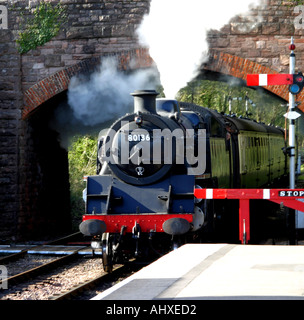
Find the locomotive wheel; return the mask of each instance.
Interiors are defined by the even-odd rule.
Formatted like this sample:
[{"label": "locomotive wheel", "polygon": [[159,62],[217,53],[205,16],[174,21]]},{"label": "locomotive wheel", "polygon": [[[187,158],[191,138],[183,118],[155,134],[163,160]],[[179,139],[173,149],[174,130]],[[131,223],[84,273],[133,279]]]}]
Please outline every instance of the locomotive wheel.
[{"label": "locomotive wheel", "polygon": [[102,237],[102,258],[103,268],[105,272],[111,273],[113,269],[113,261],[112,246],[112,242],[111,237],[109,233],[104,233]]}]

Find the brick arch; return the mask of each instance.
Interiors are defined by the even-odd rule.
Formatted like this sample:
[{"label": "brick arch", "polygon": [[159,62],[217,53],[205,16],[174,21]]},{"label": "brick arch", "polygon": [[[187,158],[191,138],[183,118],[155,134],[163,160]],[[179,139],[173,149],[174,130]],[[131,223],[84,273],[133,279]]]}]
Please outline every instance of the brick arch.
[{"label": "brick arch", "polygon": [[142,49],[135,49],[106,55],[84,60],[76,64],[61,70],[37,83],[24,92],[24,107],[22,111],[22,119],[28,118],[38,107],[51,98],[68,89],[71,78],[76,75],[83,74],[87,74],[97,70],[102,58],[112,56],[116,58],[118,62],[118,66],[121,70],[136,69],[148,67],[152,67],[153,61],[149,54],[147,49],[140,48]]},{"label": "brick arch", "polygon": [[[95,57],[90,59],[84,60],[79,63],[59,71],[52,75],[42,80],[24,92],[24,107],[21,118],[25,119],[43,103],[58,94],[68,89],[68,86],[72,77],[79,74],[91,72],[97,69],[100,63],[102,57]],[[214,51],[210,51],[208,63],[204,64],[204,69],[239,78],[246,81],[246,74],[259,74],[263,73],[267,74],[279,72],[250,60],[222,52]],[[132,69],[148,67],[152,66],[153,61],[149,54],[147,49],[142,48],[116,53],[110,55],[117,58],[119,67],[123,70],[127,70],[132,60]],[[267,90],[287,101],[289,96],[288,87],[280,85],[281,86],[269,86],[263,87]],[[297,101],[301,101],[299,107],[304,112],[304,90],[297,97]]]},{"label": "brick arch", "polygon": [[[270,68],[257,63],[248,59],[243,58],[222,52],[214,51],[210,51],[209,55],[209,59],[208,63],[204,65],[204,69],[212,71],[242,79],[246,82],[247,74],[277,74],[278,72]],[[279,85],[277,86],[268,86],[262,87],[268,91],[269,91],[287,101],[289,100],[289,93],[287,85]],[[304,112],[304,89],[298,96],[297,94],[296,100],[300,102],[299,108]]]}]

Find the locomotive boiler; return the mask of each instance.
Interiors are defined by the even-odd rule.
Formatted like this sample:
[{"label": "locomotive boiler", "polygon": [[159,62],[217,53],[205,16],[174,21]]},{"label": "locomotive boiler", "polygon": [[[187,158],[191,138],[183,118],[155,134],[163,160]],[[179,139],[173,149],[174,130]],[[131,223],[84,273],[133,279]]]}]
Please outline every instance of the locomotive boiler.
[{"label": "locomotive boiler", "polygon": [[198,199],[194,198],[194,188],[251,188],[268,186],[286,175],[286,157],[281,149],[285,146],[284,133],[282,129],[264,125],[251,120],[228,116],[199,106],[170,99],[156,99],[157,93],[153,90],[142,90],[132,93],[134,100],[134,112],[126,115],[116,121],[107,131],[100,134],[98,141],[97,175],[87,177],[86,198],[86,211],[79,229],[83,234],[92,238],[95,247],[102,248],[103,265],[106,271],[111,271],[113,263],[122,262],[133,256],[160,254],[177,246],[182,242],[195,241],[209,241],[218,233],[217,226],[226,235],[233,234],[233,230],[237,225],[236,215],[231,213],[234,209],[209,200]]}]

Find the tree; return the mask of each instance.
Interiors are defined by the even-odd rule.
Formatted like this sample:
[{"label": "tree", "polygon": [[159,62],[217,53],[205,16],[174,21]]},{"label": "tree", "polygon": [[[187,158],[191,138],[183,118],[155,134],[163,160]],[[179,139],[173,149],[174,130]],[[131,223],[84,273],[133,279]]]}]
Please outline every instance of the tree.
[{"label": "tree", "polygon": [[96,174],[97,145],[97,137],[89,136],[90,135],[80,136],[80,135],[74,137],[69,149],[68,157],[69,163],[70,190],[71,206],[71,215],[74,223],[72,224],[78,226],[80,218],[84,213],[84,203],[82,197],[82,192],[86,185],[82,182],[84,176]]},{"label": "tree", "polygon": [[177,95],[177,99],[185,102],[189,102],[225,113],[229,114],[229,96],[232,98],[242,98],[237,100],[232,100],[232,112],[238,116],[246,116],[245,101],[246,94],[255,104],[255,108],[249,103],[249,111],[251,114],[250,118],[254,119],[256,121],[283,127],[285,126],[285,121],[283,115],[286,111],[286,106],[285,108],[281,106],[282,100],[265,93],[261,90],[255,90],[240,86],[230,85],[226,82],[203,80],[196,80],[191,82],[185,87],[180,90]]},{"label": "tree", "polygon": [[[67,19],[67,15],[65,7],[60,3],[53,7],[49,2],[41,1],[36,8],[32,9],[33,17],[27,19],[23,19],[24,26],[20,27],[24,30],[19,33],[19,37],[16,41],[19,46],[18,49],[21,54],[25,53],[42,45],[49,41],[58,34],[62,26]],[[26,12],[27,15],[31,12]],[[25,12],[21,15],[24,16]]]}]

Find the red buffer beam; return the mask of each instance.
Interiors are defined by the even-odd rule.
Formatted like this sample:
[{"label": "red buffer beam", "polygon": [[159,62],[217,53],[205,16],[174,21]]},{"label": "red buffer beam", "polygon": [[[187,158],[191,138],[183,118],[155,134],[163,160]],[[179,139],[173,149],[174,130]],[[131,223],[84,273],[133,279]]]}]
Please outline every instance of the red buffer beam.
[{"label": "red buffer beam", "polygon": [[247,86],[259,86],[280,85],[288,85],[293,84],[293,75],[291,74],[247,74]]}]

